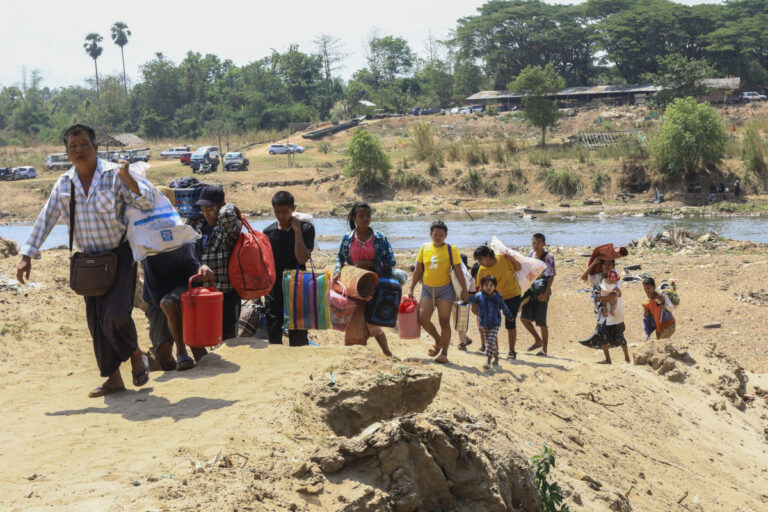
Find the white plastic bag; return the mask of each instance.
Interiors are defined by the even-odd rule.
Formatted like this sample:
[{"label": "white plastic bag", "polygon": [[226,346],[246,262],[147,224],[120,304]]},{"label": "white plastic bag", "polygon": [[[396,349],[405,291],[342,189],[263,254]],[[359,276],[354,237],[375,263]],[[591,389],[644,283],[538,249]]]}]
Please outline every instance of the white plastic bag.
[{"label": "white plastic bag", "polygon": [[127,225],[127,237],[133,253],[134,260],[138,262],[151,255],[174,250],[187,243],[197,240],[201,236],[191,226],[185,225],[178,212],[166,197],[166,196],[147,180],[146,183],[152,191],[154,199],[152,208],[145,210],[138,209],[130,205],[126,207],[125,214]]},{"label": "white plastic bag", "polygon": [[491,239],[490,247],[497,253],[503,255],[513,255],[521,264],[521,269],[515,272],[515,276],[521,289],[521,293],[525,293],[530,288],[532,284],[546,268],[546,263],[538,259],[527,257],[518,252],[508,248],[495,236]]},{"label": "white plastic bag", "polygon": [[[456,270],[452,266],[451,271],[452,285],[456,295],[458,301],[459,299],[460,301],[462,289],[455,271]],[[468,292],[475,291],[470,289],[470,283],[472,280],[471,274],[468,269],[466,265],[460,260],[462,274],[464,275],[465,281],[467,288]]]}]

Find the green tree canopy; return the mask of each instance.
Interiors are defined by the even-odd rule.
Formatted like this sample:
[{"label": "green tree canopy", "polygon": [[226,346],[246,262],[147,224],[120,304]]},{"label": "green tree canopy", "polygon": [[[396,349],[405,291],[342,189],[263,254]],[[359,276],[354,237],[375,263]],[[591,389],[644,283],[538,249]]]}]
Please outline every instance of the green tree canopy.
[{"label": "green tree canopy", "polygon": [[541,145],[545,145],[546,137],[546,128],[554,126],[559,116],[559,112],[556,102],[547,98],[547,95],[561,90],[565,84],[564,79],[557,74],[552,64],[548,64],[544,67],[532,66],[525,67],[513,82],[509,84],[509,89],[520,94],[524,94],[523,101],[523,115],[529,123],[541,129],[542,136]]},{"label": "green tree canopy", "polygon": [[352,138],[347,149],[349,160],[346,170],[349,175],[357,177],[360,188],[371,190],[388,182],[391,165],[389,159],[384,152],[379,139],[364,129],[358,129]]},{"label": "green tree canopy", "polygon": [[676,98],[693,97],[698,97],[706,94],[707,90],[703,80],[713,76],[715,70],[704,60],[689,60],[680,54],[674,54],[664,57],[657,57],[658,71],[654,74],[648,74],[644,77],[663,89],[655,94],[653,98],[654,103],[663,108]]}]

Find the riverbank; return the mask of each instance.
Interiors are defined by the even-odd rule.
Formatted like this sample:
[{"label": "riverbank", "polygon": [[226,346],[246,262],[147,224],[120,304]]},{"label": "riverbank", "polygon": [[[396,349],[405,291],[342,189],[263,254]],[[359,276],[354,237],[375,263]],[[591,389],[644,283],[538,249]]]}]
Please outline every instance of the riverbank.
[{"label": "riverbank", "polygon": [[[553,248],[558,263],[549,314],[551,358],[543,359],[525,351],[532,338],[520,328],[517,361],[502,361],[499,371],[484,373],[482,354],[458,351],[454,334],[449,365],[438,366],[425,356],[430,340],[400,340],[392,329],[385,330],[399,362],[384,361],[373,341],[368,347],[344,347],[341,332],[312,331],[312,347],[268,346],[261,340],[232,340],[189,372],[153,372],[149,386],[96,401],[85,396],[99,381],[81,302],[68,288],[67,250],[46,251],[33,265],[31,279],[39,286],[20,290],[0,287],[0,385],[5,390],[0,399],[0,462],[5,468],[0,508],[11,510],[84,509],[183,510],[187,509],[345,511],[388,509],[406,498],[399,490],[413,471],[428,471],[415,455],[398,459],[403,447],[389,437],[391,416],[382,416],[371,443],[333,431],[328,414],[350,419],[383,411],[377,393],[391,398],[399,388],[437,380],[439,391],[416,423],[436,440],[440,462],[454,475],[463,474],[465,495],[484,496],[488,480],[471,471],[461,453],[481,453],[488,467],[507,468],[511,459],[522,465],[545,444],[555,449],[557,464],[550,477],[562,486],[572,510],[673,510],[681,501],[691,511],[725,510],[751,512],[767,506],[768,466],[766,455],[768,356],[765,346],[765,302],[750,298],[768,279],[765,245],[710,239],[683,247],[630,248],[630,256],[619,262],[619,271],[634,263],[659,280],[675,277],[682,300],[676,311],[678,329],[669,345],[641,342],[640,305],[645,299],[640,283],[624,284],[624,304],[632,364],[626,365],[615,350],[613,367],[594,364],[601,355],[574,342],[592,332],[594,317],[581,275],[586,247]],[[135,309],[141,348],[149,348],[146,318]],[[428,486],[414,477],[410,500],[426,499]],[[330,266],[336,251],[328,250],[314,254],[317,268]],[[416,252],[397,250],[398,266],[407,270]],[[0,259],[0,274],[13,275],[17,258]],[[368,458],[345,462],[361,446],[372,447]],[[354,403],[328,402],[333,397],[356,396]],[[472,324],[469,334],[477,348],[478,333]],[[405,399],[399,406],[411,412],[415,405]],[[331,456],[341,443],[347,443],[342,455]]]}]

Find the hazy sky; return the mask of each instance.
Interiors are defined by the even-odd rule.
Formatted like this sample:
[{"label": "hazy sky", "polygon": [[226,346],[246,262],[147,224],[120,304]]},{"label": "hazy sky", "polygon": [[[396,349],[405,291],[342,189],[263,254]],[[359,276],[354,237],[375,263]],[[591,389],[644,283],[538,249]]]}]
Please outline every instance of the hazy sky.
[{"label": "hazy sky", "polygon": [[[312,52],[314,37],[324,32],[342,39],[348,56],[341,74],[345,77],[365,65],[364,43],[375,27],[381,35],[390,34],[406,38],[414,50],[423,53],[422,44],[430,30],[437,38],[444,37],[460,17],[474,14],[484,0],[344,0],[273,2],[262,2],[243,0],[219,0],[203,2],[175,0],[133,0],[128,2],[68,0],[32,0],[20,1],[2,0],[0,22],[0,87],[20,82],[24,66],[28,72],[39,68],[46,86],[83,85],[86,78],[93,76],[93,62],[83,49],[84,36],[90,32],[99,32],[104,38],[102,55],[98,60],[100,75],[121,70],[120,51],[111,41],[109,29],[114,21],[126,22],[133,35],[125,48],[127,73],[134,81],[139,78],[139,65],[151,59],[158,50],[177,63],[190,51],[215,54],[223,59],[230,58],[239,66],[271,54],[271,47],[282,52],[292,43],[299,44],[301,51]],[[682,0],[685,4],[704,3],[699,0]]]}]

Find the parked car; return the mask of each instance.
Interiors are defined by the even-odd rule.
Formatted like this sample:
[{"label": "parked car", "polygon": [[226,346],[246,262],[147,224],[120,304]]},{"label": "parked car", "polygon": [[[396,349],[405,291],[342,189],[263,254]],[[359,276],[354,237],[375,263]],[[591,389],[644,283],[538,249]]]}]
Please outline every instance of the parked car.
[{"label": "parked car", "polygon": [[471,108],[469,107],[461,107],[459,111],[460,114],[467,114],[471,113]]},{"label": "parked car", "polygon": [[763,95],[756,92],[744,92],[741,96],[742,102],[747,103],[754,101],[766,101],[768,98],[766,95]]},{"label": "parked car", "polygon": [[475,112],[484,112],[485,110],[485,105],[474,105],[470,107],[470,112],[474,113]]},{"label": "parked car", "polygon": [[9,167],[4,167],[0,168],[0,181],[8,181],[12,179],[13,173],[13,169]]},{"label": "parked car", "polygon": [[72,165],[66,153],[61,153],[57,154],[51,154],[47,156],[45,162],[44,167],[48,170],[52,170],[59,169],[64,170],[69,169]]},{"label": "parked car", "polygon": [[212,169],[210,172],[216,172],[219,162],[218,149],[216,155],[209,149],[213,147],[203,147],[194,152],[190,157],[190,165],[195,173],[206,165],[204,163],[205,159],[205,155],[208,154],[210,159],[210,165]]},{"label": "parked car", "polygon": [[439,108],[429,108],[427,109],[422,109],[419,114],[420,115],[429,115],[441,113]]},{"label": "parked car", "polygon": [[243,153],[237,152],[227,152],[224,157],[224,171],[232,171],[247,170],[249,166],[249,161]]},{"label": "parked car", "polygon": [[187,152],[191,152],[192,146],[186,146],[182,147],[171,147],[164,151],[160,153],[161,158],[179,158],[183,153]]},{"label": "parked car", "polygon": [[419,108],[415,108],[411,110],[410,115],[417,116],[420,114],[420,110]]},{"label": "parked car", "polygon": [[12,180],[28,179],[37,178],[37,173],[35,167],[23,166],[13,169],[12,173]]},{"label": "parked car", "polygon": [[221,157],[219,149],[217,146],[202,146],[198,148],[195,152],[203,152],[208,151],[210,155],[211,158],[217,158],[217,162]]},{"label": "parked car", "polygon": [[190,159],[193,152],[191,151],[186,151],[180,155],[180,163],[183,165],[190,165]]},{"label": "parked car", "polygon": [[271,144],[268,149],[269,155],[280,154],[303,153],[305,150],[305,148],[292,143],[288,143],[284,144]]},{"label": "parked car", "polygon": [[303,153],[305,152],[306,148],[293,143],[287,143],[286,146],[290,148],[294,153]]},{"label": "parked car", "polygon": [[460,107],[454,107],[450,109],[448,113],[451,114],[458,114],[460,111]]}]

